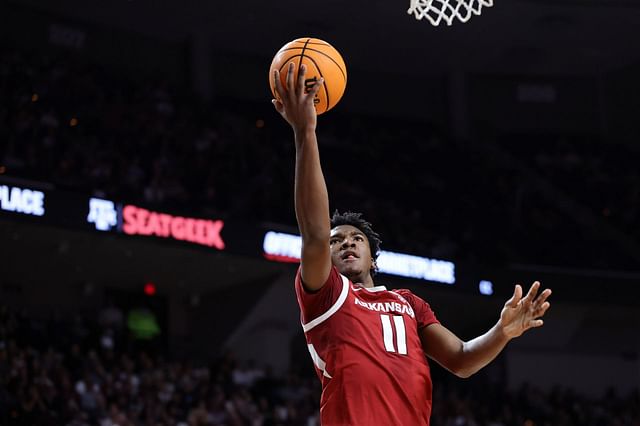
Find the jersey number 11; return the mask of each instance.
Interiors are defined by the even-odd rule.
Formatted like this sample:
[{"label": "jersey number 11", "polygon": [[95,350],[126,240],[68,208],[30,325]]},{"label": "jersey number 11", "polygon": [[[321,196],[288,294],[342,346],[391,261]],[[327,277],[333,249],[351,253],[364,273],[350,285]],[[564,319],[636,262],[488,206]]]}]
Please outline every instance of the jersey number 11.
[{"label": "jersey number 11", "polygon": [[[392,315],[381,314],[382,331],[384,344],[386,351],[403,355],[407,355],[406,334],[404,320],[403,316],[399,315],[390,316]],[[394,343],[394,333],[395,335],[395,346]]]}]

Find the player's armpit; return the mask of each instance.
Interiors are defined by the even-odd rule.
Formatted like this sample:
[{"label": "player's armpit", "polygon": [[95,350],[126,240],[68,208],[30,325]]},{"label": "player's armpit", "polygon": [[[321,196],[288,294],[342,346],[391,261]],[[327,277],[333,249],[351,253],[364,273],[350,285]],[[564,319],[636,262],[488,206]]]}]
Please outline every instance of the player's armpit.
[{"label": "player's armpit", "polygon": [[437,362],[444,368],[459,377],[468,377],[463,370],[462,359],[464,342],[453,333],[445,327],[438,323],[433,323],[420,329],[419,333],[423,349],[426,355]]},{"label": "player's armpit", "polygon": [[303,241],[301,253],[301,277],[305,290],[312,292],[317,291],[325,285],[331,269],[331,258],[328,237],[322,241]]}]

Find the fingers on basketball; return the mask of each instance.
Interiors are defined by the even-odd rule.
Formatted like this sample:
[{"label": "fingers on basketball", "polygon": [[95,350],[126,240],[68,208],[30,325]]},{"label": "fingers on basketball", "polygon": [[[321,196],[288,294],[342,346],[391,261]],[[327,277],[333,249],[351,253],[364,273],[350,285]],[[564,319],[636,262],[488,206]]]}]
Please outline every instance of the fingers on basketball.
[{"label": "fingers on basketball", "polygon": [[[271,69],[280,71],[281,85],[291,92],[301,90],[306,94],[312,94],[315,107],[318,114],[322,114],[335,106],[343,95],[346,85],[347,77],[345,64],[340,54],[330,44],[316,38],[301,38],[288,43],[279,50],[272,61]],[[276,82],[270,79],[271,87],[274,97],[278,98]],[[289,85],[288,77],[292,69],[292,77],[297,84]],[[301,73],[304,67],[304,74]]]}]

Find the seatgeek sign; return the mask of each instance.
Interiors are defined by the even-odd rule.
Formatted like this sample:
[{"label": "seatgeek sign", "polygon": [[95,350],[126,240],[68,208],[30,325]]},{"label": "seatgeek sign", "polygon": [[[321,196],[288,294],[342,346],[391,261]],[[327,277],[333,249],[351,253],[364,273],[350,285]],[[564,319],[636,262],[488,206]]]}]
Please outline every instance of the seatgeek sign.
[{"label": "seatgeek sign", "polygon": [[99,198],[90,198],[88,203],[89,211],[86,217],[87,222],[94,225],[95,229],[101,231],[109,231],[113,229],[120,231],[128,235],[141,235],[183,241],[223,250],[226,246],[221,234],[224,224],[223,220],[213,220],[194,218],[175,215],[150,210],[133,205],[116,205],[113,201]]},{"label": "seatgeek sign", "polygon": [[224,225],[223,220],[211,220],[191,218],[152,211],[132,205],[125,205],[122,210],[123,223],[122,230],[127,235],[142,235],[179,240],[211,247],[222,250],[226,247],[221,235],[221,231]]},{"label": "seatgeek sign", "polygon": [[[381,251],[377,260],[377,264],[380,273],[447,284],[451,285],[455,283],[455,266],[452,262],[387,251]],[[301,236],[273,231],[269,231],[264,235],[263,246],[264,256],[268,259],[281,262],[300,262],[301,243]]]}]

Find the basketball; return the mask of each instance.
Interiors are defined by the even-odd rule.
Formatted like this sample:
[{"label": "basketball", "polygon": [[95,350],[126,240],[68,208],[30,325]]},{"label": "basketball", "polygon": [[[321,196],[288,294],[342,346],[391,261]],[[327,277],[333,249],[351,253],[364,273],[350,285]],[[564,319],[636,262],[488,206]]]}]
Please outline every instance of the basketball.
[{"label": "basketball", "polygon": [[271,64],[269,78],[271,92],[275,98],[279,98],[276,93],[274,85],[273,72],[275,68],[279,71],[282,84],[286,89],[286,77],[289,64],[293,63],[295,67],[294,76],[296,80],[302,64],[306,65],[305,91],[310,90],[318,79],[324,78],[324,82],[313,101],[318,115],[323,113],[334,107],[342,97],[345,90],[347,79],[346,67],[343,58],[335,48],[325,41],[314,38],[299,38],[286,44],[276,53]]}]

